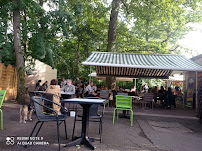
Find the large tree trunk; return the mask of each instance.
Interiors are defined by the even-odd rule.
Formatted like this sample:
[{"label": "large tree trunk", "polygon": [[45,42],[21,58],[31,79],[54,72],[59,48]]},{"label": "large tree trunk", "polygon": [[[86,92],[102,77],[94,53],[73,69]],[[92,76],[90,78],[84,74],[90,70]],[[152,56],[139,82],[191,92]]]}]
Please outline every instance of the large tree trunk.
[{"label": "large tree trunk", "polygon": [[106,86],[107,88],[112,90],[115,89],[116,85],[116,78],[114,77],[106,77]]},{"label": "large tree trunk", "polygon": [[16,6],[14,9],[13,12],[13,21],[14,39],[14,46],[16,57],[16,64],[18,80],[17,91],[17,97],[16,99],[19,104],[25,104],[24,94],[26,93],[25,82],[25,75],[24,68],[25,64],[24,62],[24,58],[21,46],[21,37],[20,20],[20,11],[18,7],[17,6],[19,6],[18,3],[20,1],[16,0],[13,0],[14,6]]},{"label": "large tree trunk", "polygon": [[[112,3],[112,8],[110,16],[109,28],[108,33],[108,40],[107,51],[110,52],[115,52],[116,38],[117,23],[118,19],[118,14],[120,6],[120,1],[122,0],[113,0]],[[106,77],[106,85],[109,89],[113,89],[115,87],[116,83],[115,77]]]},{"label": "large tree trunk", "polygon": [[112,8],[110,16],[109,28],[108,33],[108,40],[107,51],[112,52],[110,51],[115,51],[116,39],[116,33],[117,25],[118,15],[120,4],[120,0],[113,0],[112,3]]}]

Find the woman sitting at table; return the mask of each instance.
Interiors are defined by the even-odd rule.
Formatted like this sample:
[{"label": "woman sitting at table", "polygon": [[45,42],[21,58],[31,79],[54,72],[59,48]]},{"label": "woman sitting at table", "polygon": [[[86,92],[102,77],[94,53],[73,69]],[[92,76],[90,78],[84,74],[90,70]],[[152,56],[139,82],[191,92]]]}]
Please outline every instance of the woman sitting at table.
[{"label": "woman sitting at table", "polygon": [[[61,95],[61,91],[59,87],[57,85],[57,80],[56,79],[52,79],[50,85],[46,90],[45,92],[48,93],[56,94],[53,96],[53,102],[57,103],[57,104],[61,105],[60,100]],[[61,115],[60,108],[61,110],[61,107],[55,104],[53,104],[53,109],[58,113],[56,114]]]}]

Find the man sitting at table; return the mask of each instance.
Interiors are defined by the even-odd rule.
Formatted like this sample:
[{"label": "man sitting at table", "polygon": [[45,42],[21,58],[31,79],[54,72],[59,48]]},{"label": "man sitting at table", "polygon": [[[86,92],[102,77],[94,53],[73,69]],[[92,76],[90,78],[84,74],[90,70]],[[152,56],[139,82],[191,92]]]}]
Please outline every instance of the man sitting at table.
[{"label": "man sitting at table", "polygon": [[66,85],[67,85],[67,82],[64,78],[63,76],[61,83],[60,84],[61,89],[62,88]]},{"label": "man sitting at table", "polygon": [[67,81],[67,85],[63,86],[61,89],[61,91],[63,91],[67,93],[68,94],[75,94],[75,87],[76,86],[72,85],[72,80],[68,79]]},{"label": "man sitting at table", "polygon": [[86,87],[86,92],[85,96],[88,97],[95,97],[95,92],[93,88],[93,82],[89,82],[91,83]]}]

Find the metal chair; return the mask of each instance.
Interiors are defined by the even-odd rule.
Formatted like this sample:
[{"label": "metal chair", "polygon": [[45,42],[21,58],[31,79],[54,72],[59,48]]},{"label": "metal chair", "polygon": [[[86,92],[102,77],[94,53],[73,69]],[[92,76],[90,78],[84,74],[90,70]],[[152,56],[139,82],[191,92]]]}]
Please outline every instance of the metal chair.
[{"label": "metal chair", "polygon": [[[104,99],[109,100],[109,91],[107,90],[101,90],[100,93],[100,98]],[[109,108],[109,104],[108,102],[108,106]]]},{"label": "metal chair", "polygon": [[144,108],[146,108],[146,104],[151,104],[152,108],[153,111],[153,100],[154,96],[153,93],[145,93],[143,96],[143,100],[139,102],[142,104],[142,108],[144,103]]},{"label": "metal chair", "polygon": [[[89,121],[92,122],[99,122],[99,131],[100,137],[99,139],[101,144],[102,140],[102,118],[104,114],[105,108],[105,104],[103,104],[103,108],[101,112],[102,113],[99,113],[99,109],[100,105],[93,104],[90,108],[89,115]],[[78,111],[76,106],[76,113],[74,121],[73,131],[72,135],[72,139],[73,141],[75,137],[74,136],[75,129],[76,123],[76,121],[82,121],[82,114],[79,114],[77,113]],[[88,97],[88,99],[100,99],[97,97]],[[89,139],[93,140],[96,138],[91,138]]]},{"label": "metal chair", "polygon": [[117,95],[122,96],[128,96],[128,93],[122,93],[118,92]]},{"label": "metal chair", "polygon": [[129,110],[130,111],[130,115],[131,127],[133,123],[133,118],[132,103],[132,97],[130,96],[126,96],[116,95],[116,108],[114,110],[113,119],[113,123],[114,125],[115,117],[115,112],[117,109],[117,121],[119,116],[118,114],[118,110],[127,110],[125,111]]},{"label": "metal chair", "polygon": [[[64,123],[66,139],[67,139],[66,120],[67,116],[66,114],[58,115],[56,111],[55,110],[51,108],[46,105],[43,104],[43,100],[45,102],[50,102],[61,107],[62,108],[64,107],[48,99],[41,97],[36,96],[32,96],[31,99],[34,103],[35,108],[36,112],[36,113],[38,120],[35,125],[31,133],[29,138],[32,137],[33,134],[38,124],[41,123],[41,124],[35,136],[36,138],[38,134],[41,129],[42,126],[44,122],[56,121],[57,123],[57,135],[58,139],[59,149],[60,151],[60,139],[59,126],[63,121]],[[46,108],[52,111],[53,112],[55,113],[51,115],[45,115],[43,112],[43,108]],[[60,121],[61,123],[58,122]]]},{"label": "metal chair", "polygon": [[4,99],[6,94],[6,90],[0,90],[0,105],[1,119],[1,130],[3,130],[3,111],[1,109],[1,105],[2,107],[3,101]]}]

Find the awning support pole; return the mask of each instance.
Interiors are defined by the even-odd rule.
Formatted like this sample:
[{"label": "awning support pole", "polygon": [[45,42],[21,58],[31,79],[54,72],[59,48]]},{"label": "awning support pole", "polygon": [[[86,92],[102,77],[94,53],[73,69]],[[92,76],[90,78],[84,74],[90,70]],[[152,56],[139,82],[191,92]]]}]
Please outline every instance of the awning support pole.
[{"label": "awning support pole", "polygon": [[136,81],[136,77],[135,80],[135,87],[137,90]]},{"label": "awning support pole", "polygon": [[92,66],[90,66],[90,74],[89,85],[91,81],[91,74]]}]

